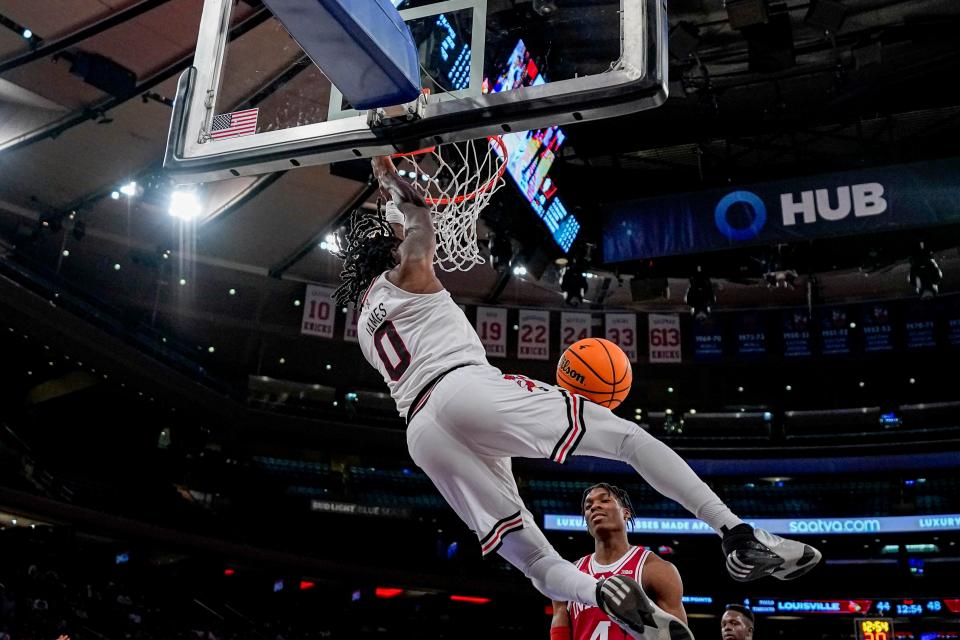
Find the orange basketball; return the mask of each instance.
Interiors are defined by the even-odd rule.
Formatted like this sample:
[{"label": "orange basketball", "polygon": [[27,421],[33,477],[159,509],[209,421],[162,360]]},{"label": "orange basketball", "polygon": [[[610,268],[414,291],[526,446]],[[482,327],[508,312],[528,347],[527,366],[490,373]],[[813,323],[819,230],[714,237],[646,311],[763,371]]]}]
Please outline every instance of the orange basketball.
[{"label": "orange basketball", "polygon": [[575,343],[566,349],[559,360],[556,375],[558,385],[572,392],[610,409],[616,408],[628,395],[632,382],[632,368],[628,357],[615,343],[600,338],[586,338]]}]

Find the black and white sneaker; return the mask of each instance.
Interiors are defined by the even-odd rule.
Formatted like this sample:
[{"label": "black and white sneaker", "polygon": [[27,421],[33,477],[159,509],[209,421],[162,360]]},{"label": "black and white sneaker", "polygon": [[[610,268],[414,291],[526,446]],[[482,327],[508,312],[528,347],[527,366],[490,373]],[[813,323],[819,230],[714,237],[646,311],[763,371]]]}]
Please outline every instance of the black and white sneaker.
[{"label": "black and white sneaker", "polygon": [[634,579],[620,575],[615,575],[598,581],[596,595],[599,608],[605,613],[632,638],[640,640],[645,639],[644,631],[645,627],[657,627],[654,617],[654,606],[647,597],[640,586]]},{"label": "black and white sneaker", "polygon": [[791,580],[803,575],[815,567],[821,559],[821,554],[815,547],[796,541],[783,538],[760,529],[755,529],[743,522],[732,529],[723,531],[722,545],[728,571],[734,580],[742,582],[752,581],[768,575],[781,580]]}]

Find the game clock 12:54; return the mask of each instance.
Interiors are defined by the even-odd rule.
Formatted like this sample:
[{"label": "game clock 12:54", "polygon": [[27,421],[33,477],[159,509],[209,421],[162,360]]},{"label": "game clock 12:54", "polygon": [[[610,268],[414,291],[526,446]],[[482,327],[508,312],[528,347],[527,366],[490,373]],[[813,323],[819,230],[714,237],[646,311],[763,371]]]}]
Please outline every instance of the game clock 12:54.
[{"label": "game clock 12:54", "polygon": [[856,640],[894,640],[893,620],[884,618],[855,619],[855,636]]}]

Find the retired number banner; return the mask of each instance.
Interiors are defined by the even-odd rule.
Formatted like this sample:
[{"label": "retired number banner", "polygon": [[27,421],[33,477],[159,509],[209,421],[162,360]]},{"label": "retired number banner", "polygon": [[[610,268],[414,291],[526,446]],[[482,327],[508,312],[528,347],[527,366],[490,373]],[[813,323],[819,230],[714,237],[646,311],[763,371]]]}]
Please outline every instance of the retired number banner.
[{"label": "retired number banner", "polygon": [[519,315],[518,359],[549,360],[549,311],[520,309]]},{"label": "retired number banner", "polygon": [[301,328],[302,334],[326,338],[333,338],[335,321],[334,304],[331,298],[332,289],[311,285],[307,285]]},{"label": "retired number banner", "polygon": [[636,363],[637,361],[636,315],[632,313],[606,313],[605,332],[606,339],[612,342],[621,348],[626,354],[631,362]]},{"label": "retired number banner", "polygon": [[578,341],[591,336],[591,314],[587,313],[561,312],[560,337],[560,351],[561,353],[568,347]]},{"label": "retired number banner", "polygon": [[678,314],[649,314],[649,363],[681,363],[681,343],[680,322]]},{"label": "retired number banner", "polygon": [[507,310],[503,308],[477,307],[476,330],[488,356],[495,357],[506,357],[506,340]]},{"label": "retired number banner", "polygon": [[351,309],[348,309],[344,331],[344,340],[352,342],[358,342],[358,338],[357,334],[358,330],[358,320],[360,313],[359,307]]}]

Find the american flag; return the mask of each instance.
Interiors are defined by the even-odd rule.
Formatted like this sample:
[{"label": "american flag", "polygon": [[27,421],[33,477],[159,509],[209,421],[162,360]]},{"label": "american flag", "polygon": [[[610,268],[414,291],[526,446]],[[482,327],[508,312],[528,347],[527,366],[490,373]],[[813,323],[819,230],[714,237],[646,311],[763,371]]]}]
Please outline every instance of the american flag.
[{"label": "american flag", "polygon": [[211,137],[214,139],[221,139],[248,135],[256,133],[258,114],[259,108],[250,109],[214,116],[211,127]]}]

